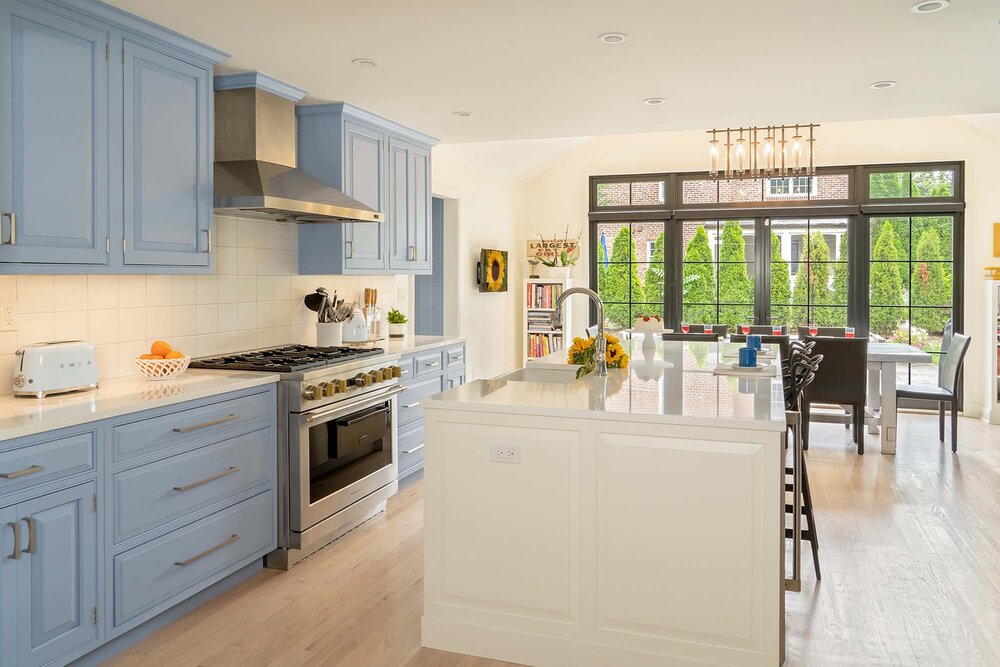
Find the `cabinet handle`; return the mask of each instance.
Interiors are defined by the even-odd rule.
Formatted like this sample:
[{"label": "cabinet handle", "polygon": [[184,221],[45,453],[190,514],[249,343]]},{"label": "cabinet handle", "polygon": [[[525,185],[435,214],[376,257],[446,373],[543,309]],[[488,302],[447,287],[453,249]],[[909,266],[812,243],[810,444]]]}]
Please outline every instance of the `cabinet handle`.
[{"label": "cabinet handle", "polygon": [[405,450],[401,453],[407,454],[411,454],[424,448],[424,444],[423,444],[418,445],[418,446],[408,450]]},{"label": "cabinet handle", "polygon": [[348,258],[352,258],[353,254],[353,242],[347,240],[346,245],[346,257]]},{"label": "cabinet handle", "polygon": [[173,431],[179,433],[186,433],[206,428],[230,421],[240,418],[238,414],[233,413],[217,419],[208,421],[203,423],[190,426],[173,428]]},{"label": "cabinet handle", "polygon": [[412,245],[408,247],[408,255],[409,255],[408,259],[411,261],[415,261],[417,257],[416,256],[416,245]]},{"label": "cabinet handle", "polygon": [[22,520],[28,525],[28,545],[24,553],[33,554],[37,552],[36,536],[37,520],[32,517],[23,517]]},{"label": "cabinet handle", "polygon": [[182,567],[189,565],[225,547],[236,542],[242,538],[239,534],[233,534],[228,539],[198,554],[182,561],[175,561],[174,565]]},{"label": "cabinet handle", "polygon": [[203,485],[230,475],[240,471],[240,467],[236,466],[230,466],[229,468],[194,482],[179,486],[172,487],[173,490],[179,492],[184,492],[199,487]]},{"label": "cabinet handle", "polygon": [[431,362],[427,362],[426,365],[428,368],[432,368],[436,367],[440,365],[440,361],[435,361]]},{"label": "cabinet handle", "polygon": [[212,251],[212,232],[211,228],[205,230],[206,234],[206,250],[205,252],[210,254]]},{"label": "cabinet handle", "polygon": [[[0,223],[3,217],[8,217],[10,221],[10,226],[9,245],[16,245],[16,213],[12,211],[7,213],[0,212]],[[4,244],[2,237],[2,225],[0,225],[0,245]]]},{"label": "cabinet handle", "polygon": [[33,465],[29,467],[18,471],[7,473],[0,473],[0,478],[5,479],[14,479],[44,471],[44,466],[38,465]]},{"label": "cabinet handle", "polygon": [[9,559],[18,560],[21,556],[20,537],[21,533],[20,528],[20,522],[8,522],[8,526],[12,528],[14,539],[14,545],[13,552],[6,557]]},{"label": "cabinet handle", "polygon": [[414,402],[416,403],[404,404],[403,407],[408,409],[417,407],[419,406],[419,402]]}]

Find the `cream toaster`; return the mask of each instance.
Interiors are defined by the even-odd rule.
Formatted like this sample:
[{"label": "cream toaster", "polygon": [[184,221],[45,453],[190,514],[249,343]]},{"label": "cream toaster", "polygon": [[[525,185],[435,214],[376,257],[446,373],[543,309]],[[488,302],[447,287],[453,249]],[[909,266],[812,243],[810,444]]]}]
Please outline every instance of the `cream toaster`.
[{"label": "cream toaster", "polygon": [[98,387],[98,366],[94,344],[78,341],[52,341],[27,345],[16,351],[17,359],[15,365],[13,381],[13,391],[15,395],[42,398],[47,395],[82,390],[89,390]]}]

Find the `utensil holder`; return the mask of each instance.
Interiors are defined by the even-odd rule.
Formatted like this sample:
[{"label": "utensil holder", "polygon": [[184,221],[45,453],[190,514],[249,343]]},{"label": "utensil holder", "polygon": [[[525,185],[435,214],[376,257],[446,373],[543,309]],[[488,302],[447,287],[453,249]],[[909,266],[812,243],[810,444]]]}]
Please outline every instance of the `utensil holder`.
[{"label": "utensil holder", "polygon": [[317,342],[317,346],[322,347],[331,347],[343,345],[343,323],[339,322],[327,323],[319,322],[316,324]]}]

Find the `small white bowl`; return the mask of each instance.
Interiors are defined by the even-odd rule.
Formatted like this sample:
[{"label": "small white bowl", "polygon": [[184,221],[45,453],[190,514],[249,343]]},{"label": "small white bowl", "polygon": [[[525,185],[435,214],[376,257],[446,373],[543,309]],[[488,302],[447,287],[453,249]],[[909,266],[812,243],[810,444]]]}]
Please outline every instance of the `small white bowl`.
[{"label": "small white bowl", "polygon": [[173,359],[142,359],[138,357],[134,358],[133,362],[138,373],[149,380],[156,381],[169,380],[177,377],[187,370],[191,360],[190,357],[185,357]]}]

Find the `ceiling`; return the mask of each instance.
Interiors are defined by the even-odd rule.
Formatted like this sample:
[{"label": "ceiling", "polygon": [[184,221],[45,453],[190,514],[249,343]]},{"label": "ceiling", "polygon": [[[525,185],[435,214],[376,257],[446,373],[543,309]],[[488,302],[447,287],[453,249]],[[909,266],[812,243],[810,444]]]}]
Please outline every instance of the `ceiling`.
[{"label": "ceiling", "polygon": [[[110,0],[116,5],[233,54],[220,71],[258,70],[310,91],[307,101],[347,101],[452,143],[694,129],[717,126],[987,113],[1000,111],[1000,5],[994,0],[954,0],[946,10],[919,16],[909,10],[915,0],[838,0],[825,2],[720,0],[378,0],[345,2],[337,0]],[[626,42],[611,46],[597,40],[599,34],[612,31],[628,33]],[[898,80],[898,87],[880,91],[869,89],[868,83],[886,79]],[[350,64],[355,58],[374,58],[378,67],[362,68]],[[646,106],[643,98],[665,97],[663,106]],[[472,112],[467,118],[453,116],[458,110]]]}]

